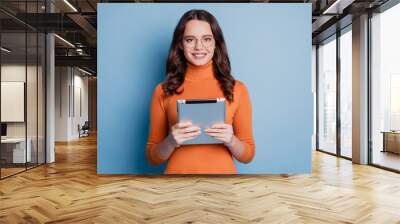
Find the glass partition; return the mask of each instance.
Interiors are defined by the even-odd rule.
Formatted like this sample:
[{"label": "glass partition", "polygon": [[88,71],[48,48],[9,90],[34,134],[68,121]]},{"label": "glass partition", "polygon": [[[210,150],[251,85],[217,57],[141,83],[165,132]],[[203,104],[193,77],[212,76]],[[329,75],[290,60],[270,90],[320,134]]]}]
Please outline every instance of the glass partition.
[{"label": "glass partition", "polygon": [[1,151],[1,176],[5,177],[26,170],[26,162],[30,162],[31,156],[31,151],[26,148],[26,101],[26,76],[27,72],[26,59],[26,32],[1,33],[1,79],[1,106],[0,104],[2,133],[0,149]]},{"label": "glass partition", "polygon": [[1,141],[0,148],[0,177],[1,179],[39,165],[45,163],[45,62],[46,56],[45,47],[46,43],[45,34],[36,29],[28,24],[17,19],[14,17],[22,16],[26,13],[43,13],[45,8],[43,8],[45,1],[0,1],[0,7],[12,10],[16,14],[6,14],[0,11],[0,45],[1,49],[0,64],[0,91],[1,95],[0,100]]}]

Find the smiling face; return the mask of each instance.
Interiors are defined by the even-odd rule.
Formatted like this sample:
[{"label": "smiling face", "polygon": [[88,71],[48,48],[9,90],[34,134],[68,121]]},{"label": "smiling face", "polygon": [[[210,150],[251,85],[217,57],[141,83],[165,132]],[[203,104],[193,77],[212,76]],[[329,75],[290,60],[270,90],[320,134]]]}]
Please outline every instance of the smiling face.
[{"label": "smiling face", "polygon": [[186,24],[182,42],[182,46],[186,60],[192,64],[198,66],[204,65],[208,63],[214,57],[215,42],[211,28],[209,23],[205,21],[197,20],[191,20]]}]

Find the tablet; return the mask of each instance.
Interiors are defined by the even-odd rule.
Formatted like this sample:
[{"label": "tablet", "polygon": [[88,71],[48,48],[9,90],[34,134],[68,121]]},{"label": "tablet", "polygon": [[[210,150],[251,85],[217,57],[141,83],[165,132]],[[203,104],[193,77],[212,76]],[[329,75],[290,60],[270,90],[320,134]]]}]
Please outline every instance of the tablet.
[{"label": "tablet", "polygon": [[218,98],[216,99],[191,99],[177,100],[177,110],[178,122],[182,122],[189,121],[193,124],[201,128],[201,134],[195,138],[187,141],[181,145],[200,144],[222,144],[223,142],[214,138],[215,137],[210,136],[205,133],[205,129],[210,127],[214,124],[219,123],[225,123],[225,98]]}]

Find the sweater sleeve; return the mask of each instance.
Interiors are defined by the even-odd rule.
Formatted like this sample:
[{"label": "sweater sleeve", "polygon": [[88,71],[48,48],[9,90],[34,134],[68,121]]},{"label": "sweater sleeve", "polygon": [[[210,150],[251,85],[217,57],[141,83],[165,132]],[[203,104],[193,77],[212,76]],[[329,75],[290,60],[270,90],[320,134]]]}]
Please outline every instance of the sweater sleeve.
[{"label": "sweater sleeve", "polygon": [[160,83],[155,89],[153,93],[150,108],[150,125],[148,138],[146,148],[146,155],[147,159],[151,165],[159,165],[165,161],[159,157],[157,149],[158,145],[168,134],[168,121],[165,110],[163,102],[163,91]]},{"label": "sweater sleeve", "polygon": [[249,163],[253,158],[255,154],[255,143],[253,138],[252,123],[252,108],[249,94],[247,89],[245,85],[241,82],[237,80],[238,86],[238,92],[239,90],[238,98],[239,102],[238,107],[234,115],[233,122],[233,127],[235,135],[244,145],[244,151],[237,160],[243,163]]}]

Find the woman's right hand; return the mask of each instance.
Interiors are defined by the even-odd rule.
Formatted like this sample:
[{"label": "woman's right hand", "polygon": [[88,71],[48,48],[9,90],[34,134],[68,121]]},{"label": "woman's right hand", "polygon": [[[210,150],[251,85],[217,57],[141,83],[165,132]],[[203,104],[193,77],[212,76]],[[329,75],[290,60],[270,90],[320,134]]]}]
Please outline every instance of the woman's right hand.
[{"label": "woman's right hand", "polygon": [[181,123],[177,123],[171,127],[170,135],[171,139],[175,142],[176,146],[177,147],[178,147],[183,143],[187,141],[195,138],[201,134],[200,127],[194,125],[190,122],[179,122]]}]

